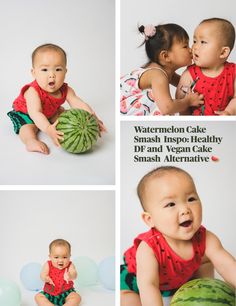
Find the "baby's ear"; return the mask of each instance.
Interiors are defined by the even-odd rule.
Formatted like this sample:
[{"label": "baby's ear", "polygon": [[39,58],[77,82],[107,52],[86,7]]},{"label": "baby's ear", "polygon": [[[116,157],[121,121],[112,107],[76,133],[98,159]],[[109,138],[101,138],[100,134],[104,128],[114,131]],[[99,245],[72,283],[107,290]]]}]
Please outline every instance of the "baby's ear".
[{"label": "baby's ear", "polygon": [[170,62],[169,54],[167,50],[162,50],[159,55],[160,62],[165,62],[163,63]]},{"label": "baby's ear", "polygon": [[143,212],[141,216],[143,220],[150,228],[154,227],[154,225],[151,215],[147,212]]},{"label": "baby's ear", "polygon": [[35,72],[34,68],[31,68],[31,73],[33,77],[34,79],[35,77]]},{"label": "baby's ear", "polygon": [[222,47],[221,53],[220,56],[221,59],[227,59],[231,51],[229,47]]}]

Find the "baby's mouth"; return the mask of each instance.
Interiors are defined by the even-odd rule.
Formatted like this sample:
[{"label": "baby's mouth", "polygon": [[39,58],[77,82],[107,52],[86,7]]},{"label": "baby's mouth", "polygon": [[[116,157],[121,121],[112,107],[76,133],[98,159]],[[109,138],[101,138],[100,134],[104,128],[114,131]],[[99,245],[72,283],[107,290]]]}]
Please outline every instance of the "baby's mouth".
[{"label": "baby's mouth", "polygon": [[58,266],[61,268],[64,266],[63,263],[59,263]]},{"label": "baby's mouth", "polygon": [[188,227],[192,224],[192,220],[189,220],[185,221],[179,224],[180,226],[184,227]]},{"label": "baby's mouth", "polygon": [[49,85],[50,86],[54,86],[55,84],[56,83],[52,81],[48,83]]}]

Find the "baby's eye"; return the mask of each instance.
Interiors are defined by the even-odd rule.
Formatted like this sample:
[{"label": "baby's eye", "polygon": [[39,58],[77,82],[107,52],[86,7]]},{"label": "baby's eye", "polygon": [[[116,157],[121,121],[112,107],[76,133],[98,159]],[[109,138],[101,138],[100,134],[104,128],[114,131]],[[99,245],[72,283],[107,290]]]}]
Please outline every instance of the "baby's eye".
[{"label": "baby's eye", "polygon": [[193,40],[193,44],[197,43],[196,42],[196,40]]},{"label": "baby's eye", "polygon": [[42,68],[41,71],[45,71],[44,72],[48,71],[47,68]]},{"label": "baby's eye", "polygon": [[56,68],[56,71],[62,71],[62,68]]},{"label": "baby's eye", "polygon": [[201,44],[207,44],[207,42],[203,40],[202,39]]},{"label": "baby's eye", "polygon": [[171,202],[166,205],[164,206],[167,207],[171,207],[175,206],[175,203],[173,202]]},{"label": "baby's eye", "polygon": [[188,200],[188,202],[192,202],[196,200],[196,198],[194,197],[190,197]]}]

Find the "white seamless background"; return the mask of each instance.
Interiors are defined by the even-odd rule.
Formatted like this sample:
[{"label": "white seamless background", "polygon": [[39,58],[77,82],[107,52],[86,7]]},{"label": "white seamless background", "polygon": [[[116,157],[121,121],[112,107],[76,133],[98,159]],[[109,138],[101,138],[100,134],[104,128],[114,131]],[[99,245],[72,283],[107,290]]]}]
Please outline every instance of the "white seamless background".
[{"label": "white seamless background", "polygon": [[[98,1],[92,0],[81,1],[73,0],[21,0],[0,1],[0,35],[1,39],[0,60],[1,73],[0,78],[1,89],[0,94],[0,112],[1,116],[0,125],[1,134],[0,141],[1,152],[0,157],[0,184],[12,185],[27,184],[53,185],[102,184],[114,184],[115,170],[115,78],[115,0],[102,0]],[[19,94],[22,87],[32,81],[31,70],[31,54],[36,47],[49,42],[60,45],[66,51],[68,59],[68,70],[65,81],[72,87],[79,96],[93,108],[98,116],[102,119],[108,130],[98,142],[92,154],[74,155],[57,148],[45,133],[40,133],[40,138],[48,144],[51,153],[48,157],[37,153],[27,153],[19,138],[14,133],[12,124],[6,113],[11,110],[13,101]]]},{"label": "white seamless background", "polygon": [[[121,75],[129,72],[141,66],[147,62],[147,59],[144,46],[139,47],[143,41],[143,36],[138,31],[138,26],[141,25],[153,24],[155,25],[167,23],[176,23],[185,28],[189,35],[190,39],[190,47],[192,44],[192,39],[194,30],[201,20],[208,18],[217,17],[228,19],[236,28],[236,16],[234,10],[235,4],[235,0],[229,0],[222,2],[222,0],[201,0],[195,1],[181,0],[177,1],[173,0],[167,0],[163,1],[157,0],[150,0],[146,1],[140,0],[121,0],[120,13],[120,53]],[[229,58],[229,60],[236,62],[236,45]],[[179,69],[180,74],[184,69]]]},{"label": "white seamless background", "polygon": [[[22,306],[32,306],[35,292],[30,292],[24,289],[20,279],[20,272],[23,266],[31,262],[37,262],[42,264],[47,261],[49,252],[48,247],[51,241],[58,238],[62,238],[67,240],[71,243],[72,251],[72,255],[71,259],[81,256],[91,257],[98,265],[106,257],[115,255],[115,191],[44,191],[0,191],[0,220],[1,246],[0,277],[10,279],[16,282],[21,289],[22,297]],[[89,303],[100,306],[104,299],[104,305],[114,305],[114,292],[104,291],[97,291],[96,299]],[[89,305],[85,301],[93,298],[93,292],[91,288],[86,294],[82,295],[85,305]]]}]

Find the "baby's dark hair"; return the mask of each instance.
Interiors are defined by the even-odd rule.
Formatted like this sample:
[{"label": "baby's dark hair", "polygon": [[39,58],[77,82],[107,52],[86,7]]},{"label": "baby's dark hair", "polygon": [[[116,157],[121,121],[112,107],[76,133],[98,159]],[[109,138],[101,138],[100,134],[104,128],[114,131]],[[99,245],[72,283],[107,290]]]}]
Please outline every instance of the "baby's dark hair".
[{"label": "baby's dark hair", "polygon": [[[149,62],[145,65],[147,65],[152,62],[154,62],[160,65],[159,58],[161,51],[165,50],[168,51],[170,50],[173,44],[174,40],[181,42],[189,41],[189,37],[185,29],[178,25],[173,23],[168,23],[170,24],[166,24],[155,26],[156,30],[156,31],[155,35],[144,40],[144,41],[141,45],[145,44],[145,48],[147,56],[149,60]],[[144,34],[145,26],[141,25],[138,29],[140,33]]]},{"label": "baby's dark hair", "polygon": [[71,252],[71,247],[70,243],[66,240],[62,239],[56,239],[52,241],[49,246],[49,253],[51,253],[52,248],[56,246],[63,246],[68,248],[70,254]]},{"label": "baby's dark hair", "polygon": [[205,19],[199,23],[201,24],[209,22],[210,23],[214,23],[218,24],[218,32],[219,30],[223,40],[223,44],[228,47],[232,50],[234,46],[235,40],[235,29],[232,23],[229,21],[225,19],[219,18],[208,18],[210,19]]},{"label": "baby's dark hair", "polygon": [[44,44],[39,46],[33,51],[32,56],[32,66],[34,66],[35,56],[36,58],[37,53],[38,53],[42,51],[46,51],[51,50],[58,52],[59,52],[63,55],[65,62],[66,65],[67,61],[67,56],[65,51],[59,46],[54,44],[48,43],[46,44]]},{"label": "baby's dark hair", "polygon": [[138,186],[137,187],[137,193],[142,207],[145,212],[147,208],[147,205],[145,205],[145,199],[144,201],[146,191],[145,189],[148,183],[151,178],[159,178],[168,173],[169,172],[173,172],[182,173],[186,175],[193,181],[193,180],[190,174],[184,170],[180,168],[173,166],[161,166],[152,170],[145,175],[143,177],[139,182]]}]

